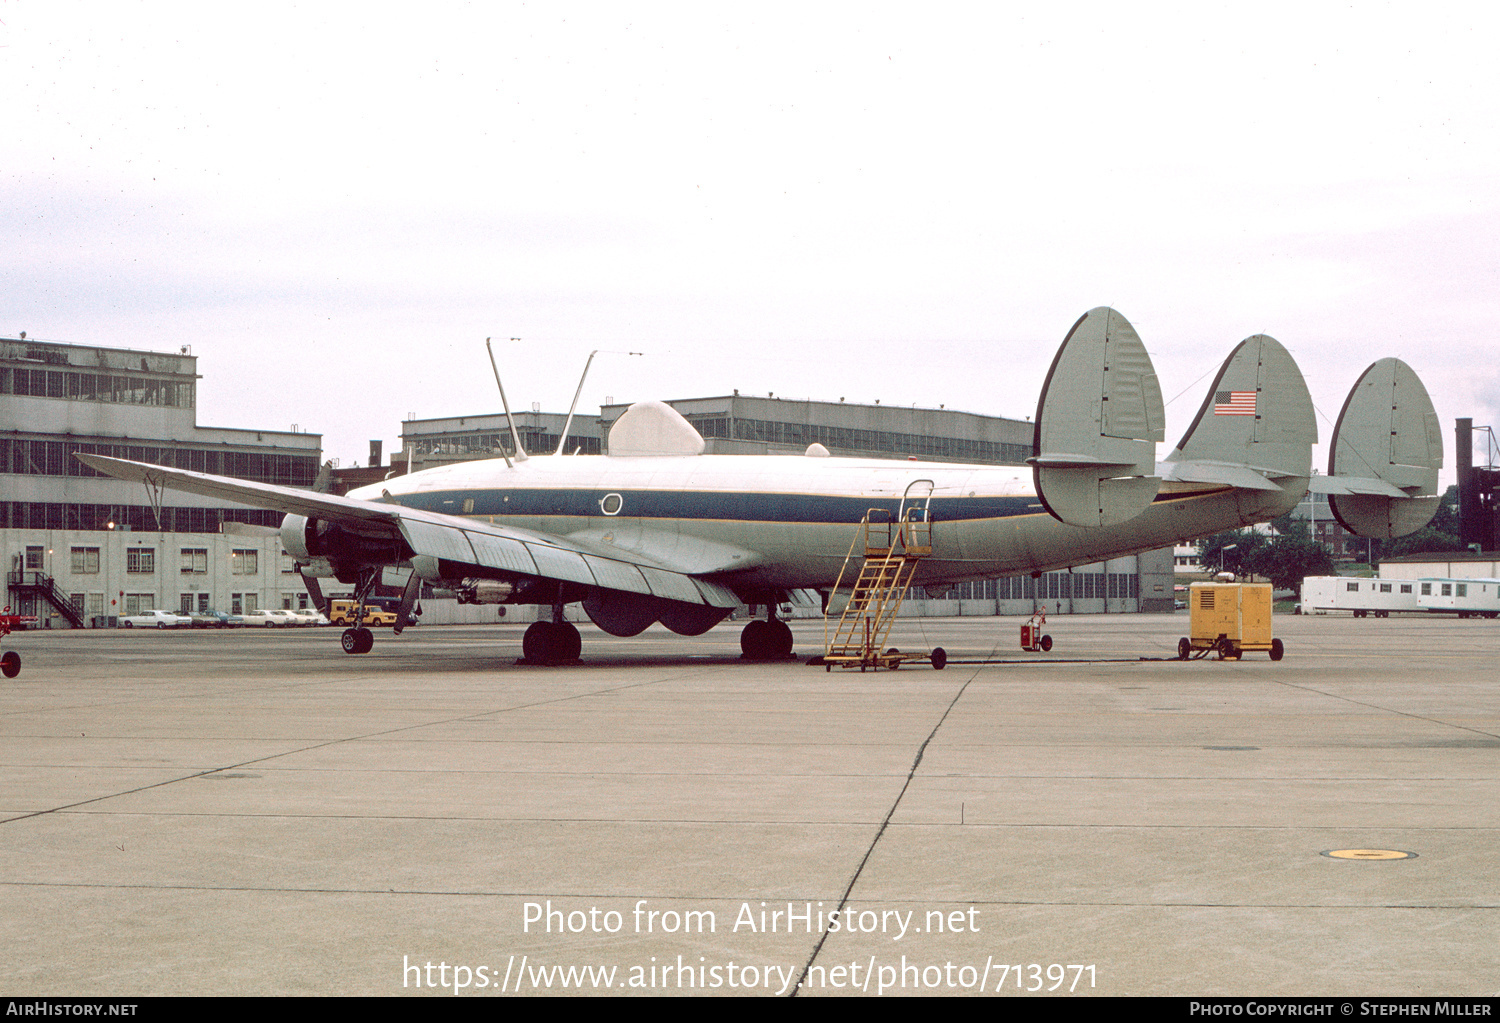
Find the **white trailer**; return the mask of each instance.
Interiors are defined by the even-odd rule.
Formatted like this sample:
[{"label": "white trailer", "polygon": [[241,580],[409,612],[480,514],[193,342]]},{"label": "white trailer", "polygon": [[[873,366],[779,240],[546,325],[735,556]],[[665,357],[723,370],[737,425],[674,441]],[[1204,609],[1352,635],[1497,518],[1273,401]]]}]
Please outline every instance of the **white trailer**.
[{"label": "white trailer", "polygon": [[1427,611],[1456,613],[1460,618],[1475,617],[1495,618],[1500,615],[1500,580],[1492,578],[1463,579],[1453,578],[1424,578],[1418,580],[1417,602],[1420,608]]},{"label": "white trailer", "polygon": [[1392,611],[1415,612],[1427,610],[1418,604],[1417,581],[1411,580],[1341,577],[1306,577],[1302,583],[1301,614],[1327,614],[1331,612],[1347,612],[1356,617],[1387,617]]}]

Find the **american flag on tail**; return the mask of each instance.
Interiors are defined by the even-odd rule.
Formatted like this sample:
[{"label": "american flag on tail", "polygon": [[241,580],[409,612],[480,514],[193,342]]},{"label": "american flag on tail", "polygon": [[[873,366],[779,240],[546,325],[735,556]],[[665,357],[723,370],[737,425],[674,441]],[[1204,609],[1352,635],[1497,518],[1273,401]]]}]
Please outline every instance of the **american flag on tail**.
[{"label": "american flag on tail", "polygon": [[1255,416],[1257,409],[1257,391],[1215,391],[1213,415],[1242,415]]}]

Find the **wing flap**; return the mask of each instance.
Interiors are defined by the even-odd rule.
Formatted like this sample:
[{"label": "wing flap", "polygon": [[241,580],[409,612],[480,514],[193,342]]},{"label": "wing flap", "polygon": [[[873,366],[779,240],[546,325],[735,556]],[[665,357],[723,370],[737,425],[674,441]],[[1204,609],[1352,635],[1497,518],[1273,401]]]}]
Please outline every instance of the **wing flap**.
[{"label": "wing flap", "polygon": [[473,548],[479,564],[489,568],[526,575],[540,574],[535,561],[525,544],[513,538],[467,529],[467,539]]},{"label": "wing flap", "polygon": [[591,570],[599,585],[611,589],[651,595],[652,590],[639,569],[629,564],[584,553],[583,558]]},{"label": "wing flap", "polygon": [[599,585],[581,553],[544,543],[529,542],[524,545],[535,561],[539,575],[548,578],[579,583],[590,586]]},{"label": "wing flap", "polygon": [[730,589],[720,584],[696,577],[688,577],[701,594],[703,601],[712,606],[723,608],[735,608],[740,602],[738,596]]},{"label": "wing flap", "polygon": [[456,562],[478,564],[479,560],[464,531],[421,521],[404,519],[400,521],[400,530],[415,553]]},{"label": "wing flap", "polygon": [[680,574],[646,566],[638,566],[638,570],[650,586],[653,595],[666,599],[689,603],[705,603],[704,597],[689,577]]}]

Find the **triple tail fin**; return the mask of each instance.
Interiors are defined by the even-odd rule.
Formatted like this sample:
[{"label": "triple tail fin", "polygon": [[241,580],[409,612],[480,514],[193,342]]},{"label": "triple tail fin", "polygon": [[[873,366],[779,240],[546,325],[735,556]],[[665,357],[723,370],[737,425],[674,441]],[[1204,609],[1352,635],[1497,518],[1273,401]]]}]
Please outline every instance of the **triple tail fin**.
[{"label": "triple tail fin", "polygon": [[1429,523],[1440,501],[1436,494],[1438,472],[1443,463],[1441,430],[1431,399],[1416,373],[1400,359],[1386,358],[1373,363],[1356,382],[1344,404],[1334,429],[1328,475],[1311,480],[1311,490],[1327,493],[1333,513],[1344,527],[1359,535],[1377,538],[1395,538],[1415,531]]},{"label": "triple tail fin", "polygon": [[1045,509],[1060,521],[1077,526],[1098,527],[1129,521],[1151,505],[1161,482],[1155,474],[1155,443],[1163,439],[1164,413],[1160,388],[1150,357],[1131,324],[1115,310],[1101,306],[1088,312],[1075,323],[1055,356],[1039,396],[1032,455],[1027,461],[1033,468],[1036,491]]},{"label": "triple tail fin", "polygon": [[1241,342],[1226,358],[1191,425],[1160,468],[1168,480],[1229,485],[1244,489],[1273,491],[1284,490],[1282,483],[1295,479],[1298,495],[1302,494],[1301,482],[1311,475],[1311,447],[1318,439],[1314,408],[1303,375],[1290,353],[1274,338],[1258,334]]}]

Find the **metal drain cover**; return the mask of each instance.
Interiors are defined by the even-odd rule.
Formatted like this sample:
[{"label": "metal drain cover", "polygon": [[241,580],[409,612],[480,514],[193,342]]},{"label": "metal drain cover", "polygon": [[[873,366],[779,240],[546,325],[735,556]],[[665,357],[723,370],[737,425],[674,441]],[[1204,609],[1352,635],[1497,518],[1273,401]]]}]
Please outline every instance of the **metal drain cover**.
[{"label": "metal drain cover", "polygon": [[1372,849],[1342,849],[1338,850],[1323,851],[1322,855],[1333,858],[1360,860],[1398,860],[1412,858],[1416,858],[1417,854],[1405,851]]}]

